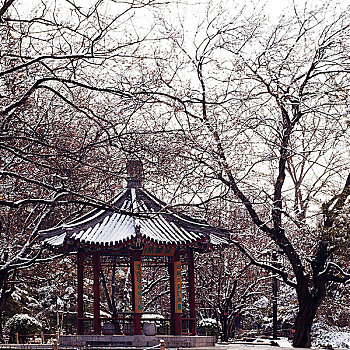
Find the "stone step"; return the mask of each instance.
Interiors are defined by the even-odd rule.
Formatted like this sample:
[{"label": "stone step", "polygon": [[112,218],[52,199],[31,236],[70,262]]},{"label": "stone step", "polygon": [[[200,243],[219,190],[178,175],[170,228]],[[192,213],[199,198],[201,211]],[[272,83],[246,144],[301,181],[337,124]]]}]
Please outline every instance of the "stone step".
[{"label": "stone step", "polygon": [[84,349],[89,350],[106,350],[110,349],[117,350],[144,350],[143,348],[137,347],[128,346],[124,347],[111,344],[112,345],[108,345],[90,346],[88,345],[84,347]]},{"label": "stone step", "polygon": [[106,347],[111,346],[118,347],[128,347],[132,348],[132,342],[130,341],[120,341],[122,340],[116,341],[104,341],[102,340],[98,341],[92,340],[94,341],[87,341],[85,346],[88,347],[97,347],[102,346]]}]

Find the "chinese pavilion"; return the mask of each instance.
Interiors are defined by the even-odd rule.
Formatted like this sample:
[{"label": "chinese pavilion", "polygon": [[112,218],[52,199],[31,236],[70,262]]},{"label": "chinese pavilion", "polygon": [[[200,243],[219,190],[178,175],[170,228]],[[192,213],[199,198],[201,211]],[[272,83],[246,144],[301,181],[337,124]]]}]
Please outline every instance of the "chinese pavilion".
[{"label": "chinese pavilion", "polygon": [[[229,240],[228,231],[210,226],[206,222],[173,212],[162,202],[143,188],[143,172],[142,163],[137,160],[130,160],[127,166],[127,187],[114,199],[111,209],[96,209],[68,223],[40,232],[41,242],[51,250],[62,252],[77,252],[77,335],[90,334],[98,335],[105,334],[119,334],[142,335],[141,317],[143,312],[142,297],[142,265],[151,259],[168,267],[170,291],[170,334],[178,336],[185,335],[196,335],[195,281],[194,258],[194,251],[204,252],[212,245],[226,245]],[[131,311],[127,314],[115,315],[111,318],[101,317],[100,302],[101,298],[101,268],[105,264],[119,264],[130,268],[132,296],[131,301]],[[93,280],[93,308],[90,317],[84,314],[84,279]],[[183,291],[182,280],[184,273],[181,267],[186,265],[188,313],[183,318]],[[106,328],[107,321],[123,322],[123,330],[119,327]]]}]

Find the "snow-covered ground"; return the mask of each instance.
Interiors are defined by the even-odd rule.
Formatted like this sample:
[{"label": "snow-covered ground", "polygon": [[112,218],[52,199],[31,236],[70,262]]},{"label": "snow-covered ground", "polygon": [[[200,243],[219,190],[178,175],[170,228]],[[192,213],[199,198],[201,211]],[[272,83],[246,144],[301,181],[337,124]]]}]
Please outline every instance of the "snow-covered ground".
[{"label": "snow-covered ground", "polygon": [[313,347],[320,347],[320,346],[324,347],[330,345],[334,348],[350,349],[350,330],[343,330],[338,327],[332,327],[327,330],[320,329],[315,331],[313,337]]}]

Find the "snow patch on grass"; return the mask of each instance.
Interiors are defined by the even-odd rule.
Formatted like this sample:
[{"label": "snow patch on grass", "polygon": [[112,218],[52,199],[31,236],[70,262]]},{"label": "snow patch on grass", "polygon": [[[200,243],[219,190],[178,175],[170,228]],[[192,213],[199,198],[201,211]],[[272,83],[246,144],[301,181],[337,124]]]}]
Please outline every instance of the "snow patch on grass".
[{"label": "snow patch on grass", "polygon": [[329,327],[329,330],[319,329],[314,331],[313,343],[313,347],[326,347],[330,346],[334,348],[350,349],[350,329],[343,329],[339,327]]}]

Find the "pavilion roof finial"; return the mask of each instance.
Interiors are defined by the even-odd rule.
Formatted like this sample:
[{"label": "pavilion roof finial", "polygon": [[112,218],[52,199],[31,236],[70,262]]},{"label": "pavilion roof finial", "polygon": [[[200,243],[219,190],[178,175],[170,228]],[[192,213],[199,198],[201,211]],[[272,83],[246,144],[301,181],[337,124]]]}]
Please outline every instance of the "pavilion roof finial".
[{"label": "pavilion roof finial", "polygon": [[142,163],[139,159],[135,158],[129,158],[127,162],[127,168],[126,166],[127,172],[127,188],[138,188],[142,187],[144,178],[143,164]]}]

